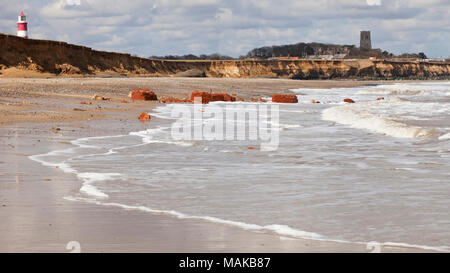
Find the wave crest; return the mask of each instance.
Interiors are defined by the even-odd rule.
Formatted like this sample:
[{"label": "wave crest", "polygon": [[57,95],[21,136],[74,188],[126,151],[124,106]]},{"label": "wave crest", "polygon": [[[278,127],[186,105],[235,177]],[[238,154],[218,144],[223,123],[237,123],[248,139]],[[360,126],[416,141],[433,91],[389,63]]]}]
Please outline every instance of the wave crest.
[{"label": "wave crest", "polygon": [[412,126],[376,115],[362,109],[362,107],[355,105],[346,105],[342,106],[339,106],[326,109],[322,112],[322,119],[336,122],[342,124],[349,125],[354,128],[365,129],[374,132],[380,133],[399,138],[420,138],[430,136],[434,133],[434,130],[425,129],[420,127]]}]

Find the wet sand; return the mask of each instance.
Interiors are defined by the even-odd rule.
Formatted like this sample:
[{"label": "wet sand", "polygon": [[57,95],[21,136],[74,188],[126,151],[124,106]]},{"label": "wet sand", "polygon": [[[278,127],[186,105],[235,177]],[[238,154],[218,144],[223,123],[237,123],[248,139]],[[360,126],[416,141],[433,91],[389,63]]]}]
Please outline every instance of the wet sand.
[{"label": "wet sand", "polygon": [[[313,87],[319,88],[340,86],[345,87],[367,84],[367,82],[337,81],[312,82],[270,79],[236,79],[139,78],[129,79],[0,79],[0,145],[1,149],[0,164],[0,252],[68,252],[65,245],[70,241],[80,241],[82,252],[370,252],[365,244],[342,243],[288,238],[273,234],[248,231],[230,226],[194,220],[184,220],[169,216],[68,201],[62,198],[78,191],[82,183],[75,176],[64,173],[57,168],[45,167],[29,159],[30,155],[45,153],[54,150],[72,147],[71,140],[82,137],[123,134],[151,127],[153,122],[142,123],[137,120],[137,115],[156,106],[156,102],[146,102],[122,104],[120,100],[124,99],[132,88],[151,88],[159,95],[172,95],[182,97],[196,89],[201,90],[224,91],[248,98],[254,96],[266,96],[272,93],[286,93],[288,88]],[[92,101],[94,105],[79,105],[80,101],[88,101],[94,93],[112,98],[112,101]],[[422,249],[382,247],[381,252],[422,252]],[[87,111],[72,110],[78,107]]]}]

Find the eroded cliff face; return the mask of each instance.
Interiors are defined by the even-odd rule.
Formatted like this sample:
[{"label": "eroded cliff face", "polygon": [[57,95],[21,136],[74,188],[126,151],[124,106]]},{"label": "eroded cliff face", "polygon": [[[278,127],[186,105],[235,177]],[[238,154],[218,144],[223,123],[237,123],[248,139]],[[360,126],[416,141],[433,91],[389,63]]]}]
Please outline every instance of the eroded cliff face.
[{"label": "eroded cliff face", "polygon": [[96,51],[86,47],[68,44],[63,42],[41,40],[25,39],[10,35],[0,34],[0,76],[7,76],[6,70],[13,68],[22,71],[31,71],[39,73],[47,73],[58,76],[95,75],[100,75],[104,73],[132,76],[171,76],[189,71],[199,71],[201,75],[209,77],[231,77],[235,78],[250,77],[275,77],[299,79],[366,78],[441,78],[450,76],[450,63],[373,61],[363,60],[353,61],[345,60],[252,60],[216,61],[187,61],[153,60],[131,56],[130,54]]},{"label": "eroded cliff face", "polygon": [[390,78],[428,78],[432,79],[437,78],[449,77],[450,73],[450,63],[424,62],[400,62],[359,60],[355,61],[345,60],[341,61],[333,60],[329,61],[325,60],[298,60],[286,61],[227,61],[224,63],[213,63],[209,72],[209,76],[250,77],[277,77],[299,79],[324,79],[347,78],[377,78],[381,79]]}]

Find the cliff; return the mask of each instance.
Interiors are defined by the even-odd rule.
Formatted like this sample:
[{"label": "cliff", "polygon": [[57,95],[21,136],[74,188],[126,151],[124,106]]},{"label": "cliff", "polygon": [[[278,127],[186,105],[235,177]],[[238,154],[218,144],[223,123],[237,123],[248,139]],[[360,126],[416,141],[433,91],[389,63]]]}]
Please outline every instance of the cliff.
[{"label": "cliff", "polygon": [[10,35],[0,34],[0,77],[7,77],[12,75],[7,71],[32,72],[38,75],[49,74],[55,76],[92,76],[105,74],[133,76],[174,76],[181,75],[216,77],[275,77],[299,79],[367,78],[446,78],[450,76],[450,62],[398,62],[383,60],[376,61],[360,60],[234,60],[200,61],[155,60],[135,57],[128,54],[99,51],[86,47],[55,41],[25,39]]}]

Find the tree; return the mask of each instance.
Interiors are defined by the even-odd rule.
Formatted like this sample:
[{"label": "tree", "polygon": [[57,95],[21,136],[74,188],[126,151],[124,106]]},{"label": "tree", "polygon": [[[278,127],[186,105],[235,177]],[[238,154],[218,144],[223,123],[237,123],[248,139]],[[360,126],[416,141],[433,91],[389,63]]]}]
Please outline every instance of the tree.
[{"label": "tree", "polygon": [[422,52],[421,51],[418,55],[420,59],[428,59],[426,55]]}]

